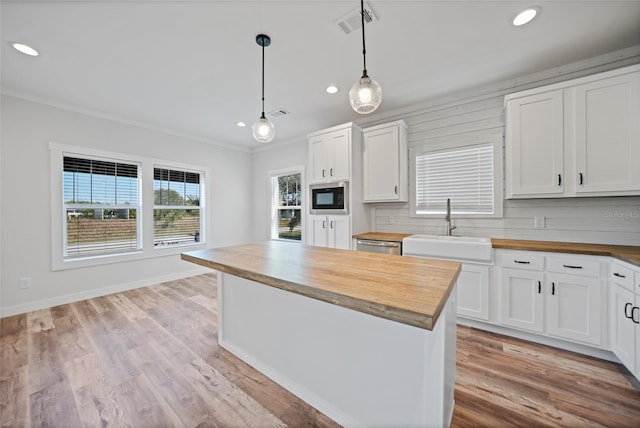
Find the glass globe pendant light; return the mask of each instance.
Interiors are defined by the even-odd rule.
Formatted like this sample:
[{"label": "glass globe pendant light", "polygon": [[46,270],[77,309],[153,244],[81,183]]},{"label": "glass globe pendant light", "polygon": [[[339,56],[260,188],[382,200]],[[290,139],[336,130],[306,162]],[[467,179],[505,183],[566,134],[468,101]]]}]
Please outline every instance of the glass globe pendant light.
[{"label": "glass globe pendant light", "polygon": [[380,104],[382,99],[382,89],[379,84],[368,76],[366,66],[365,30],[365,20],[364,1],[361,0],[361,19],[362,33],[363,55],[363,72],[362,76],[352,87],[349,92],[349,101],[353,109],[358,113],[363,114],[367,114],[376,110]]},{"label": "glass globe pendant light", "polygon": [[252,126],[252,133],[255,140],[260,143],[269,143],[275,138],[275,128],[272,122],[271,122],[266,118],[264,110],[264,48],[269,46],[271,44],[271,40],[269,36],[264,34],[258,34],[256,37],[256,43],[262,47],[262,112],[260,118]]}]

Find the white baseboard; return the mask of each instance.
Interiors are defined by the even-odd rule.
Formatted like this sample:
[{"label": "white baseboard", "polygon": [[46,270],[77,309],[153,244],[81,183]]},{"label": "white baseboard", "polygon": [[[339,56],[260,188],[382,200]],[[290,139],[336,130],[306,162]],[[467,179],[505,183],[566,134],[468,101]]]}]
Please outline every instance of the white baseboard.
[{"label": "white baseboard", "polygon": [[16,315],[79,301],[103,296],[116,293],[153,285],[159,284],[163,282],[171,281],[212,272],[209,268],[199,267],[192,270],[150,278],[138,281],[130,282],[96,289],[88,290],[83,292],[64,295],[12,306],[4,307],[0,307],[0,318]]}]

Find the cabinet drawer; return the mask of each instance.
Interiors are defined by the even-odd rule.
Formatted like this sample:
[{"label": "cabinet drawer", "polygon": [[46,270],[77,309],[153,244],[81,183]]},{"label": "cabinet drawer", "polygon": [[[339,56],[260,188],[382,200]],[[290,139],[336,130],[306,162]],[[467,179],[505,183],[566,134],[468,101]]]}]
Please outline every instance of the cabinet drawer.
[{"label": "cabinet drawer", "polygon": [[634,291],[634,271],[627,267],[614,262],[610,266],[610,280],[615,284],[620,285],[629,290]]},{"label": "cabinet drawer", "polygon": [[501,254],[501,266],[504,267],[529,270],[544,271],[544,256],[536,254],[532,254],[525,252],[506,252]]},{"label": "cabinet drawer", "polygon": [[554,257],[548,257],[547,264],[547,271],[575,275],[591,277],[599,277],[600,273],[600,265],[598,259],[584,258],[583,257],[577,258],[552,256]]}]

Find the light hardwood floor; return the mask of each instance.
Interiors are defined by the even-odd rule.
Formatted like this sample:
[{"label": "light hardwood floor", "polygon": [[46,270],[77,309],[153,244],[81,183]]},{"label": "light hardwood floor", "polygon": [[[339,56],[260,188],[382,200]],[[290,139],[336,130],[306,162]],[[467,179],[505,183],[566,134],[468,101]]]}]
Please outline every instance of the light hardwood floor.
[{"label": "light hardwood floor", "polygon": [[[195,277],[0,319],[0,427],[97,427],[126,426],[133,427],[335,427],[335,423],[217,345],[216,287],[214,274]],[[452,427],[561,426],[570,427],[583,426],[640,427],[640,394],[628,381],[618,365],[461,326],[458,333],[456,400]]]}]

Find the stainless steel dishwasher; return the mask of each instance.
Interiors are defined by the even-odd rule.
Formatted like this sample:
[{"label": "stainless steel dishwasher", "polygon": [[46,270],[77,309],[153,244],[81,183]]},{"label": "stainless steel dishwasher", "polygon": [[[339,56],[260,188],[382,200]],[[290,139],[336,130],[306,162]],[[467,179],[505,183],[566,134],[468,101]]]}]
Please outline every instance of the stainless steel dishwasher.
[{"label": "stainless steel dishwasher", "polygon": [[369,240],[367,239],[356,239],[356,247],[357,251],[361,251],[378,253],[398,255],[401,255],[401,242],[391,241]]}]

